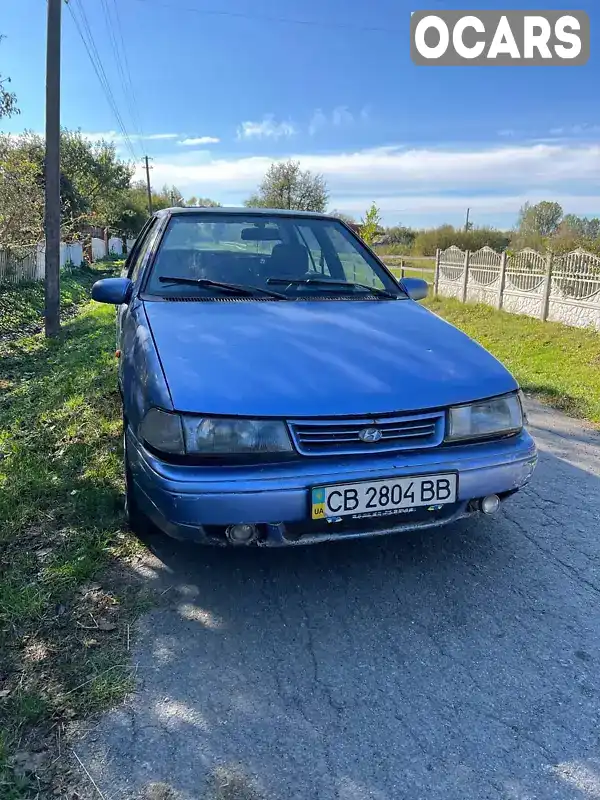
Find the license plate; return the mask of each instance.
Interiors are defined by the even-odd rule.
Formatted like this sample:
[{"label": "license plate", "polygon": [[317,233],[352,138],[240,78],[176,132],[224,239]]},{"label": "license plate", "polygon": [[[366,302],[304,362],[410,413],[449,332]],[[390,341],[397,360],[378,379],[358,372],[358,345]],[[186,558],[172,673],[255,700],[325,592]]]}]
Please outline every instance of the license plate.
[{"label": "license plate", "polygon": [[383,480],[344,484],[313,488],[311,497],[312,519],[329,519],[352,515],[377,515],[410,508],[423,507],[434,507],[457,502],[457,473],[442,474],[413,477],[392,478]]}]

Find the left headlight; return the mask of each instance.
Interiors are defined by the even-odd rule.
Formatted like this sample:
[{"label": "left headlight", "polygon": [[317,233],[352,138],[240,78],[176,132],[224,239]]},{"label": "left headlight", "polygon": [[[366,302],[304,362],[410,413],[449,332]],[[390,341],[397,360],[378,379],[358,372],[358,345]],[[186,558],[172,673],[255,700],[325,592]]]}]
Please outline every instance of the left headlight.
[{"label": "left headlight", "polygon": [[517,433],[523,428],[523,411],[518,394],[512,394],[501,397],[450,408],[448,416],[448,429],[445,441],[456,441],[497,436],[503,436]]},{"label": "left headlight", "polygon": [[292,451],[292,445],[285,423],[280,421],[237,419],[203,418],[183,417],[183,424],[186,453],[229,455],[280,453]]}]

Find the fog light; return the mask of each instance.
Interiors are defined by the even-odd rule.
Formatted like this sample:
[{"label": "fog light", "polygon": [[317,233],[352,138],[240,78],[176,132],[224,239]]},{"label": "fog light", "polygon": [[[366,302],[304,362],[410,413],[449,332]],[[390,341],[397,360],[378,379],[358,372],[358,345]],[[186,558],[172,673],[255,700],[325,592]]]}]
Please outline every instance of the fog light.
[{"label": "fog light", "polygon": [[234,544],[251,544],[257,537],[258,533],[256,528],[254,525],[246,524],[231,525],[227,528],[226,533],[228,540]]},{"label": "fog light", "polygon": [[496,495],[490,495],[482,499],[480,504],[481,510],[484,514],[489,515],[494,514],[498,509],[500,505],[500,498]]}]

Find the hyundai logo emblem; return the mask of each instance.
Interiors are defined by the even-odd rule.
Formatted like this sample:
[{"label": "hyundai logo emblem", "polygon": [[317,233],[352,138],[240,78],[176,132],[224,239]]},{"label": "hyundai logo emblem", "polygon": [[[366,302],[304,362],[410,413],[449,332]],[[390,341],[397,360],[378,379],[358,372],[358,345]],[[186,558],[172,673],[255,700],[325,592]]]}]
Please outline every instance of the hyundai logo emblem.
[{"label": "hyundai logo emblem", "polygon": [[380,441],[383,435],[381,430],[374,428],[365,428],[359,432],[358,437],[360,440],[366,443],[374,443]]}]

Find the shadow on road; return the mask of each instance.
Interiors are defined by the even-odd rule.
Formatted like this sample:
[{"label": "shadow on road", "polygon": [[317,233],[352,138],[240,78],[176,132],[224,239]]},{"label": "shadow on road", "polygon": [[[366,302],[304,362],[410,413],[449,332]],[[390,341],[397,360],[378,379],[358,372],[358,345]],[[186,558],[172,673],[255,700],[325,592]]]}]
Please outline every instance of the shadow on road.
[{"label": "shadow on road", "polygon": [[600,796],[599,734],[600,698],[597,677],[600,660],[600,543],[600,447],[592,436],[581,459],[584,469],[574,465],[583,443],[567,436],[569,422],[552,412],[538,411],[532,420],[541,427],[541,463],[533,484],[510,501],[497,519],[476,518],[445,529],[382,539],[285,550],[214,550],[182,545],[155,535],[147,543],[155,557],[150,571],[163,601],[143,620],[136,650],[140,688],[124,707],[108,714],[82,743],[86,761],[101,789],[116,800],[153,782],[164,782],[184,799],[311,798],[349,800],[416,798],[587,798]]}]

